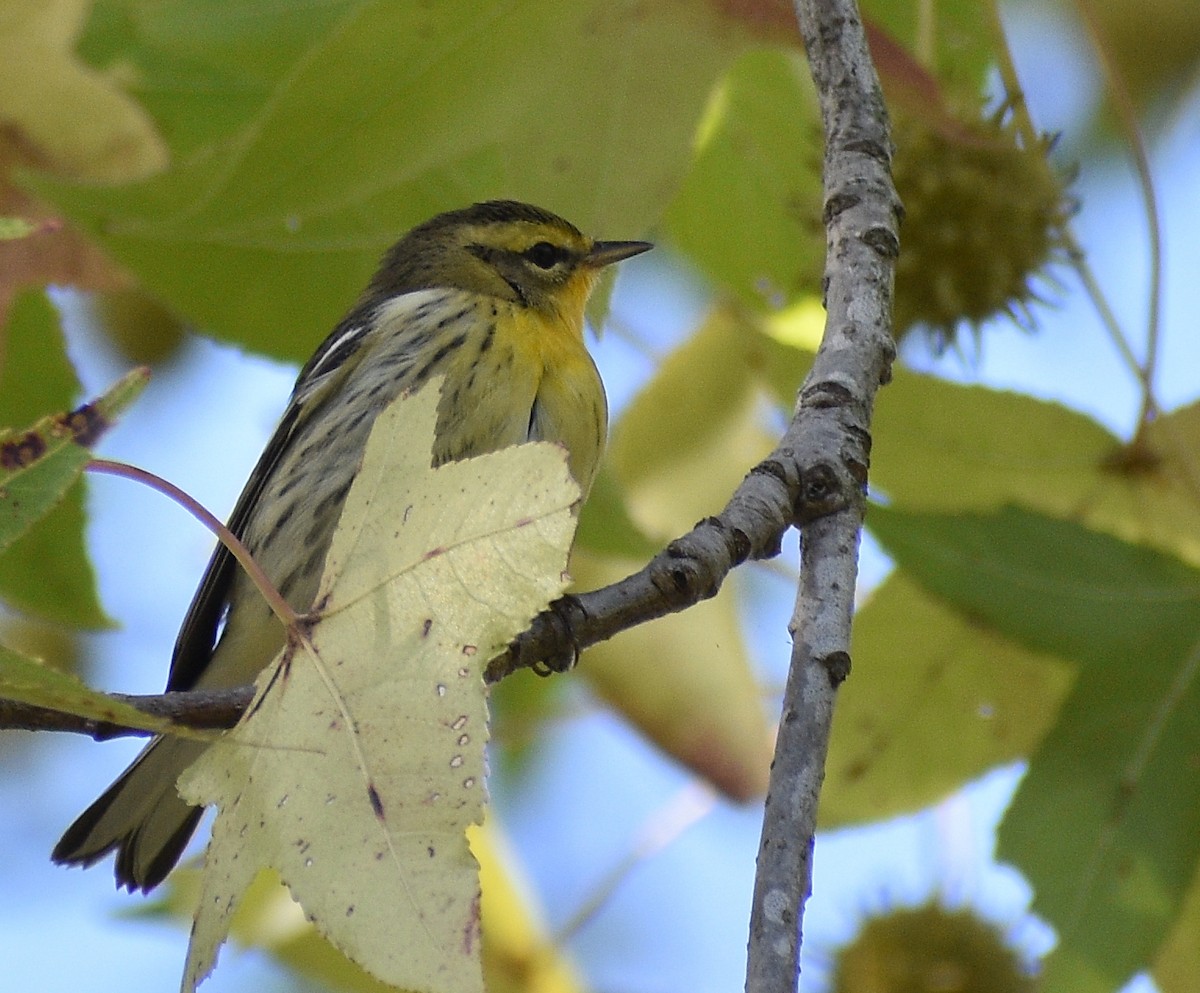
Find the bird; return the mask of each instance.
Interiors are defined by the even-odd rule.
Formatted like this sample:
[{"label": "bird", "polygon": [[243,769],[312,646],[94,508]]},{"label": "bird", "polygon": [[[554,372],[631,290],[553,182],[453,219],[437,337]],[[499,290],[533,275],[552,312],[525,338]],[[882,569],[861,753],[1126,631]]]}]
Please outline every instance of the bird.
[{"label": "bird", "polygon": [[[595,241],[549,210],[512,200],[491,200],[440,214],[410,230],[385,253],[366,289],[301,370],[281,419],[235,505],[227,526],[240,538],[289,604],[300,613],[311,607],[342,506],[358,469],[373,420],[392,400],[437,375],[443,376],[432,455],[433,466],[534,440],[562,443],[567,451],[568,466],[585,497],[595,476],[607,435],[607,406],[603,384],[584,341],[584,308],[603,268],[651,249],[646,241]],[[204,742],[166,736],[153,739],[126,770],[66,830],[50,856],[58,864],[90,866],[114,851],[118,887],[149,893],[176,865],[203,812],[180,798],[175,781],[206,747]],[[285,643],[285,630],[227,548],[217,545],[183,621],[172,654],[167,691],[208,690],[250,685]]]}]

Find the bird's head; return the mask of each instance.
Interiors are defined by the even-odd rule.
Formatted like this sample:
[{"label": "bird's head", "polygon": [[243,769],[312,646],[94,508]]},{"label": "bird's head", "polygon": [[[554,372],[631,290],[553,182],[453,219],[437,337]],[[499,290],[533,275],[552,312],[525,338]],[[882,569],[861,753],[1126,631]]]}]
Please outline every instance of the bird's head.
[{"label": "bird's head", "polygon": [[439,215],[411,230],[387,252],[367,294],[376,299],[422,289],[446,287],[468,290],[512,301],[550,316],[581,325],[584,306],[603,267],[649,250],[653,245],[640,241],[594,241],[561,217],[540,208],[515,201],[489,201]]}]

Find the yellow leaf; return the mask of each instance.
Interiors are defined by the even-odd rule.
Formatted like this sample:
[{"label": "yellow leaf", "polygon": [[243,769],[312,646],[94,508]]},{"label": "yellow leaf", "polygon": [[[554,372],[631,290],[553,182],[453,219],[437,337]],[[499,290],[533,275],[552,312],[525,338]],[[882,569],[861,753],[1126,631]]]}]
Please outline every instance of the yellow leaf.
[{"label": "yellow leaf", "polygon": [[482,896],[484,971],[489,993],[582,993],[582,982],[569,961],[552,941],[536,911],[536,903],[529,895],[515,858],[494,820],[489,818],[485,823],[468,829],[471,851],[479,861]]},{"label": "yellow leaf", "polygon": [[[483,970],[488,993],[582,993],[582,983],[570,961],[552,941],[540,917],[535,899],[530,895],[519,865],[492,817],[483,824],[467,829],[471,850],[478,861],[482,890]],[[344,993],[379,993],[390,988],[348,960],[319,935],[273,872],[259,873],[231,918],[230,934],[241,946],[262,948],[295,974]],[[199,871],[183,868],[171,874],[164,898],[136,915],[190,919],[198,906],[202,881]]]},{"label": "yellow leaf", "polygon": [[220,809],[206,857],[203,891],[193,932],[184,986],[189,991],[211,970],[237,900],[262,866],[275,868],[318,929],[349,958],[383,981],[410,990],[481,993],[478,875],[464,833],[483,811],[487,728],[482,666],[561,590],[579,495],[560,447],[541,443],[429,469],[438,394],[436,383],[392,405],[379,416],[328,556],[314,612],[258,681],[259,692],[242,722],[182,777],[181,790],[191,802],[216,803]]},{"label": "yellow leaf", "polygon": [[[733,799],[750,800],[766,790],[772,744],[762,693],[748,658],[737,615],[736,601],[728,585],[721,595],[686,610],[634,628],[587,650],[579,669],[603,698],[659,746]],[[577,549],[572,559],[572,571],[579,588],[592,589],[618,580],[640,567],[638,561],[594,556]]]},{"label": "yellow leaf", "polygon": [[648,532],[674,536],[689,529],[697,520],[720,511],[750,468],[771,450],[774,441],[765,429],[758,376],[765,349],[761,333],[732,310],[715,310],[702,327],[664,361],[655,377],[634,400],[614,428],[610,459],[617,477],[624,486],[630,513]]},{"label": "yellow leaf", "polygon": [[90,0],[6,0],[0,15],[0,119],[14,127],[49,160],[55,170],[75,178],[114,183],[144,178],[166,167],[169,153],[149,116],[108,77],[79,61],[73,49],[91,5]]}]

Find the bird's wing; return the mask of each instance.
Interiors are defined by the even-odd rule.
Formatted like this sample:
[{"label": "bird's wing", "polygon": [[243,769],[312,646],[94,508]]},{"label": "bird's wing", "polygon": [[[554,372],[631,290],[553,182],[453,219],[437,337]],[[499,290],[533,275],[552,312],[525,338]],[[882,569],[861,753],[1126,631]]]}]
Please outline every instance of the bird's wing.
[{"label": "bird's wing", "polygon": [[[266,484],[300,428],[322,405],[323,400],[345,380],[368,350],[361,347],[372,329],[371,321],[363,320],[363,314],[355,314],[337,327],[323,343],[301,372],[286,410],[248,480],[227,523],[233,534],[242,539]],[[212,657],[220,625],[227,608],[230,589],[238,567],[237,561],[223,544],[217,544],[182,624],[175,644],[166,690],[185,691],[193,688]]]}]

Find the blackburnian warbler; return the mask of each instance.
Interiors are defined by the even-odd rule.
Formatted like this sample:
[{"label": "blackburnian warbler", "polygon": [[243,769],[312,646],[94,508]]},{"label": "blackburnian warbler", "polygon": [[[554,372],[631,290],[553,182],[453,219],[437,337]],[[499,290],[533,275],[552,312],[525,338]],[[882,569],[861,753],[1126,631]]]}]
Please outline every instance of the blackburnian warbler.
[{"label": "blackburnian warbler", "polygon": [[[570,468],[585,495],[593,480],[606,437],[607,409],[602,382],[584,343],[584,307],[602,268],[651,248],[645,241],[595,242],[555,214],[520,202],[493,201],[442,214],[415,228],[391,248],[359,301],[302,369],[282,419],[250,477],[229,522],[288,602],[299,612],[309,608],[317,590],[326,554],[375,417],[395,397],[438,373],[444,375],[432,462],[464,458],[533,439],[561,442],[568,450]],[[162,881],[176,863],[203,812],[180,799],[175,781],[205,748],[204,743],[169,737],[154,740],[104,794],[68,828],[51,856],[59,863],[90,865],[115,849],[118,884],[147,891]],[[176,640],[167,690],[234,687],[251,683],[284,644],[284,629],[225,547],[217,546]]]}]

